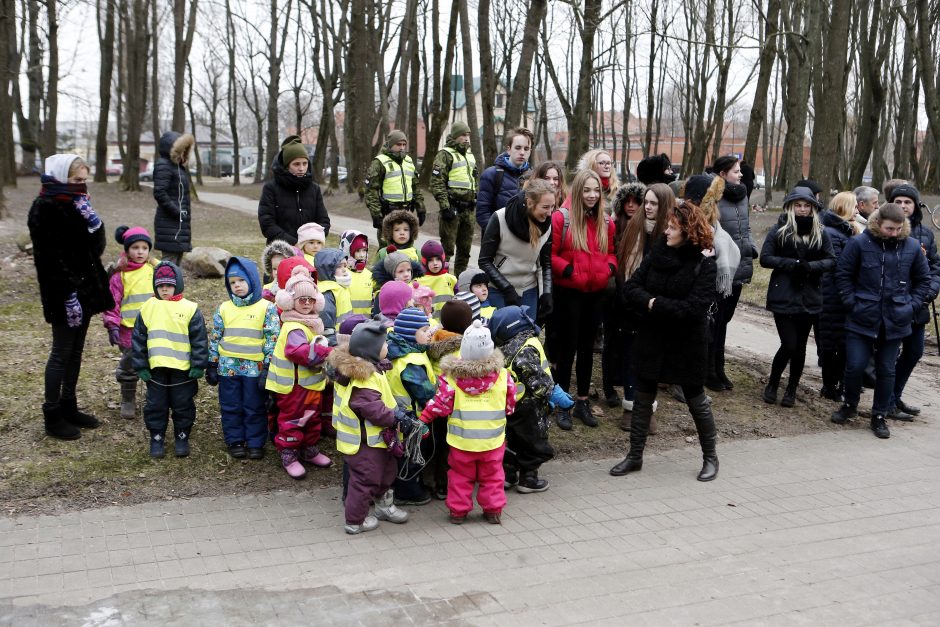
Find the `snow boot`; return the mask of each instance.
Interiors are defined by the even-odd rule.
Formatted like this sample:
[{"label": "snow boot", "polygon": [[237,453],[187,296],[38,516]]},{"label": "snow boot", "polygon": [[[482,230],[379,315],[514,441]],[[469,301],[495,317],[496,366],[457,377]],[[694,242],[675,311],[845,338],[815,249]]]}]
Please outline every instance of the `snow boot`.
[{"label": "snow boot", "polygon": [[289,476],[295,479],[303,479],[307,471],[299,461],[298,451],[295,449],[282,449],[280,453],[282,464],[283,467]]},{"label": "snow boot", "polygon": [[372,515],[368,515],[361,524],[356,525],[345,523],[344,530],[346,534],[355,535],[365,532],[375,530],[378,526],[378,519]]},{"label": "snow boot", "polygon": [[151,458],[158,459],[162,459],[165,455],[165,431],[155,430],[150,430],[150,448],[149,453]]},{"label": "snow boot", "polygon": [[77,406],[77,401],[75,398],[69,399],[62,398],[59,403],[63,418],[71,424],[81,428],[88,428],[93,429],[98,427],[100,423],[96,417],[90,414],[80,411]]},{"label": "snow boot", "polygon": [[408,513],[398,508],[394,503],[394,494],[393,490],[387,490],[375,504],[375,516],[378,520],[387,521],[396,524],[402,524],[408,521]]},{"label": "snow boot", "polygon": [[57,405],[50,407],[44,405],[43,409],[45,433],[49,436],[64,440],[74,440],[81,438],[81,433],[78,427],[64,419],[61,407]]},{"label": "snow boot", "polygon": [[137,387],[136,382],[122,382],[121,387],[120,418],[131,420],[136,418],[136,391]]},{"label": "snow boot", "polygon": [[189,438],[191,429],[184,429],[177,432],[175,432],[175,437],[174,452],[176,457],[188,457],[190,454],[190,445]]}]

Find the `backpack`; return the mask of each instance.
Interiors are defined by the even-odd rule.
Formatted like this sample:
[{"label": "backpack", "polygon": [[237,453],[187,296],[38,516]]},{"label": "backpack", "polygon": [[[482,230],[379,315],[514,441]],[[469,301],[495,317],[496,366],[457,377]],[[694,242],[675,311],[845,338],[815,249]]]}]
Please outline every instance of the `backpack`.
[{"label": "backpack", "polygon": [[[570,217],[568,208],[563,207],[558,210],[562,213],[564,222],[561,235],[561,243],[563,246],[570,224]],[[611,218],[605,213],[604,215],[605,219],[605,226],[609,226]]]}]

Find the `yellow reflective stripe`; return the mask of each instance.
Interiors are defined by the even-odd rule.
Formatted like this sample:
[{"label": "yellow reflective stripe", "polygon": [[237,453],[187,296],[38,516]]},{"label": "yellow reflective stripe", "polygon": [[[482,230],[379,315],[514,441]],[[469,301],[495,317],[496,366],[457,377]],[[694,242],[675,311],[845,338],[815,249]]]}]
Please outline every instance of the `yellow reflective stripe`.
[{"label": "yellow reflective stripe", "polygon": [[357,450],[360,442],[361,436],[357,436],[350,433],[344,432],[346,431],[337,430],[336,439],[341,442],[356,446]]},{"label": "yellow reflective stripe", "polygon": [[227,341],[223,338],[219,343],[219,346],[222,350],[234,353],[239,353],[249,355],[256,355],[260,353],[258,347],[232,343]]},{"label": "yellow reflective stripe", "polygon": [[132,309],[128,310],[122,309],[121,312],[121,316],[122,320],[136,320],[140,310],[138,309]]},{"label": "yellow reflective stripe", "polygon": [[451,166],[455,168],[460,167],[466,167],[468,161],[464,160],[460,161],[454,160]]},{"label": "yellow reflective stripe", "polygon": [[352,300],[351,302],[353,309],[371,309],[371,300]]},{"label": "yellow reflective stripe", "polygon": [[391,193],[382,194],[386,200],[393,201],[405,201],[405,194]]},{"label": "yellow reflective stripe", "polygon": [[159,329],[157,329],[148,331],[148,339],[165,339],[170,341],[188,343],[189,339],[188,335]]},{"label": "yellow reflective stripe", "polygon": [[405,409],[410,409],[412,406],[412,399],[407,395],[395,395],[394,397],[397,404],[401,407]]},{"label": "yellow reflective stripe", "polygon": [[321,371],[311,373],[310,375],[304,376],[298,376],[298,384],[304,387],[308,387],[319,383],[325,381],[325,374]]},{"label": "yellow reflective stripe", "polygon": [[499,437],[504,434],[505,426],[491,429],[472,429],[462,427],[448,420],[448,433],[465,439],[474,440],[485,440]]},{"label": "yellow reflective stripe", "polygon": [[472,189],[472,183],[464,181],[454,181],[448,180],[448,188],[467,189]]},{"label": "yellow reflective stripe", "polygon": [[367,434],[366,441],[368,446],[372,447],[376,447],[380,444],[384,446],[384,440],[380,432],[379,434],[371,435]]},{"label": "yellow reflective stripe", "polygon": [[403,176],[403,172],[401,171],[388,170],[386,173],[385,178],[395,178]]},{"label": "yellow reflective stripe", "polygon": [[294,364],[288,360],[280,358],[276,355],[272,355],[271,360],[271,364],[277,367],[287,369],[293,370]]}]

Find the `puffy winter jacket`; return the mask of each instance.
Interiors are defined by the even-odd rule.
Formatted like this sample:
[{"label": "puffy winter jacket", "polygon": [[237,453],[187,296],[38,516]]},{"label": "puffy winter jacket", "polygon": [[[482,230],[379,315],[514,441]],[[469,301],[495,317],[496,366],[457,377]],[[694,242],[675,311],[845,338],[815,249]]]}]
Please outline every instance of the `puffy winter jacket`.
[{"label": "puffy winter jacket", "polygon": [[823,274],[833,269],[835,265],[835,256],[827,234],[823,232],[821,247],[811,247],[800,241],[789,239],[782,243],[778,235],[779,231],[786,222],[785,212],[767,234],[760,255],[760,263],[762,267],[771,268],[772,272],[768,287],[766,306],[769,311],[780,314],[797,314],[802,313],[817,314],[822,311],[823,301],[821,278]]},{"label": "puffy winter jacket", "polygon": [[910,218],[911,230],[910,237],[917,240],[925,254],[931,274],[930,283],[930,289],[923,305],[915,309],[913,324],[927,324],[930,320],[930,310],[929,303],[935,299],[940,291],[940,260],[933,231],[923,225],[923,214],[920,206],[917,206]]},{"label": "puffy winter jacket", "polygon": [[194,142],[192,135],[170,131],[163,134],[159,141],[159,157],[154,167],[153,178],[153,196],[157,203],[157,207],[154,222],[154,248],[165,252],[189,252],[191,247],[190,177],[185,163]]},{"label": "puffy winter jacket", "polygon": [[752,239],[749,221],[749,212],[747,191],[744,185],[726,184],[723,196],[718,202],[719,220],[722,228],[728,233],[738,246],[741,253],[741,258],[733,280],[734,285],[738,285],[750,282],[753,275],[753,266],[752,259],[758,256],[757,249]]},{"label": "puffy winter jacket", "polygon": [[575,249],[572,244],[572,224],[564,229],[564,211],[558,210],[552,216],[552,256],[551,260],[553,283],[563,287],[590,293],[600,291],[607,287],[609,279],[616,274],[615,237],[615,224],[605,216],[608,229],[606,250],[599,250],[596,232],[596,217],[588,215],[585,221],[588,251]]},{"label": "puffy winter jacket", "polygon": [[[520,190],[519,177],[530,168],[528,161],[520,169],[510,163],[508,153],[504,152],[496,158],[494,165],[486,169],[480,177],[479,187],[476,204],[476,220],[482,231],[485,231],[490,218],[495,211],[507,205],[509,201]],[[496,186],[497,180],[501,176],[498,189]]]},{"label": "puffy winter jacket", "polygon": [[[821,350],[834,350],[840,348],[844,342],[845,322],[847,311],[839,295],[835,280],[835,266],[833,270],[823,273],[821,283],[823,300],[822,309],[819,319],[819,332],[816,342]],[[833,249],[837,261],[845,246],[856,234],[851,224],[828,210],[820,212],[820,218]]]},{"label": "puffy winter jacket", "polygon": [[319,186],[314,182],[312,173],[309,169],[305,175],[298,177],[290,173],[282,162],[282,153],[278,152],[271,165],[273,176],[263,187],[258,207],[258,218],[261,229],[268,243],[278,239],[286,241],[293,245],[297,245],[297,230],[303,224],[314,222],[322,226],[328,236],[331,223]]},{"label": "puffy winter jacket", "polygon": [[[551,220],[546,220],[544,224],[537,224],[544,237],[549,238],[540,249],[532,249],[529,243],[529,218],[523,194],[517,194],[509,202],[505,208],[496,211],[503,211],[508,232],[503,233],[500,219],[491,220],[484,232],[479,255],[479,266],[487,275],[492,285],[501,292],[512,286],[520,294],[538,282],[538,272],[541,277],[541,293],[551,293],[552,278],[551,269],[551,255],[552,243],[549,235],[544,235],[551,227]],[[522,278],[520,269],[531,268],[527,278]]]}]

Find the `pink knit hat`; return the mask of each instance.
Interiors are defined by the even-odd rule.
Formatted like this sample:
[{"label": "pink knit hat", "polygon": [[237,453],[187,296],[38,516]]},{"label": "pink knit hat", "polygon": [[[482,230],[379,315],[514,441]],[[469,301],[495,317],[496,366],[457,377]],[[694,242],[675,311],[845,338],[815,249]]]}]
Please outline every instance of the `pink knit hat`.
[{"label": "pink knit hat", "polygon": [[275,304],[283,311],[288,311],[294,308],[296,300],[303,297],[315,297],[314,313],[319,313],[325,307],[325,299],[319,291],[316,284],[310,274],[309,270],[302,266],[296,266],[293,270],[291,276],[286,282],[284,288],[278,291],[275,297]]},{"label": "pink knit hat", "polygon": [[126,253],[132,244],[138,241],[143,241],[147,243],[149,248],[152,248],[153,244],[151,237],[147,230],[141,227],[130,227],[122,225],[117,228],[115,232],[115,240],[124,247]]},{"label": "pink knit hat", "polygon": [[395,319],[402,309],[408,306],[408,302],[412,300],[414,296],[413,288],[409,284],[398,281],[389,281],[382,286],[379,293],[379,307],[382,314],[391,319]]},{"label": "pink knit hat", "polygon": [[298,228],[297,235],[297,246],[301,248],[306,241],[318,241],[325,244],[325,231],[323,227],[316,223],[311,222],[304,224]]}]

